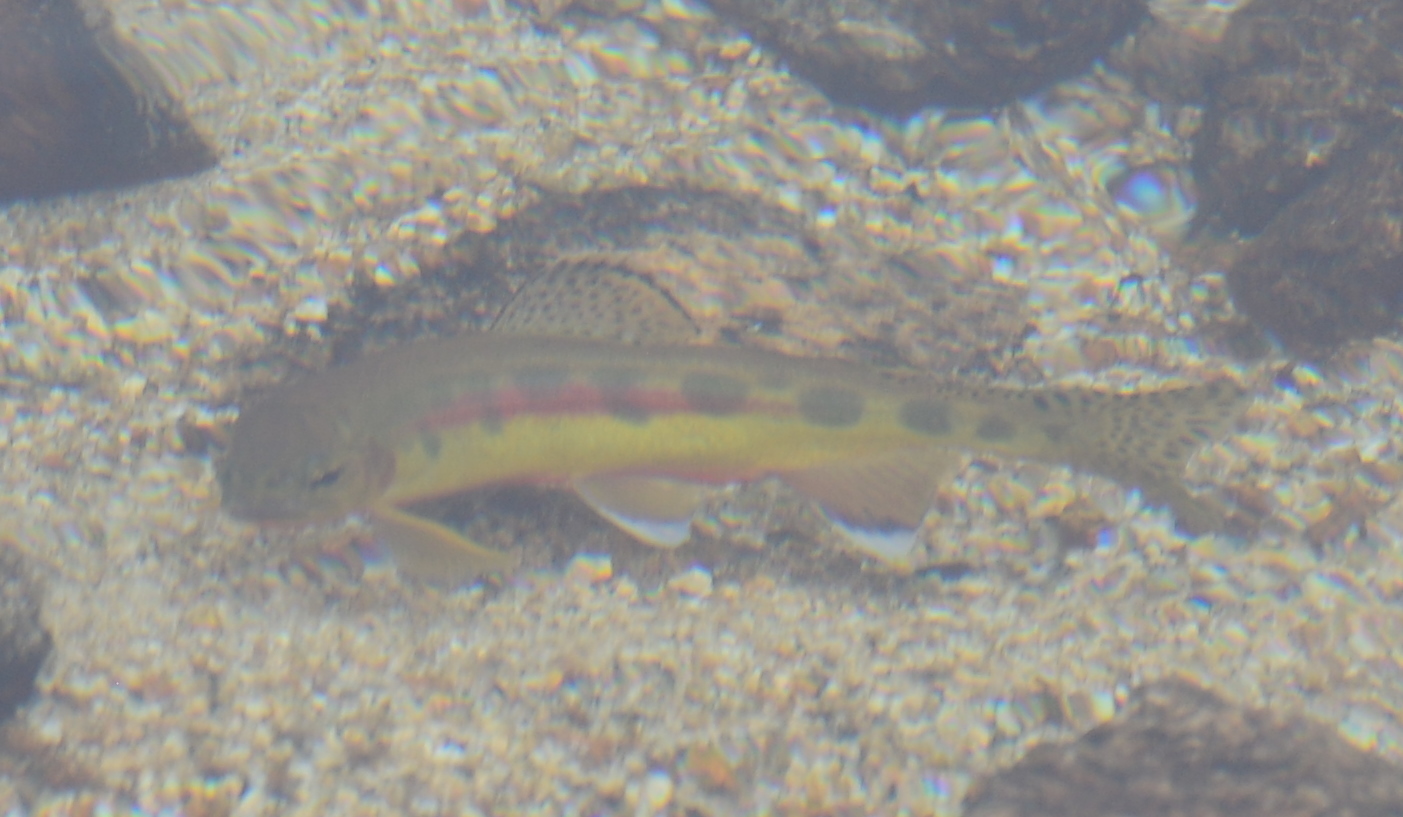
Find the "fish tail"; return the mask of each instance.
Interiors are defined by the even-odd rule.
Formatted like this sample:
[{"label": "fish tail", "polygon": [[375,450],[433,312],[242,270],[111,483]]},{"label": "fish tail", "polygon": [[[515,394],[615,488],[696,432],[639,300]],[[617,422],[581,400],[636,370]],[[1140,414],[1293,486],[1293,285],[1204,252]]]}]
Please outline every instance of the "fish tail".
[{"label": "fish tail", "polygon": [[1151,503],[1167,505],[1173,512],[1180,528],[1193,535],[1229,530],[1232,520],[1227,507],[1213,499],[1191,494],[1183,478],[1188,459],[1205,444],[1228,434],[1248,403],[1248,392],[1233,382],[1222,380],[1199,385],[1172,387],[1136,393],[1083,392],[1078,401],[1078,416],[1068,439],[1068,460],[1075,466],[1138,488]]}]

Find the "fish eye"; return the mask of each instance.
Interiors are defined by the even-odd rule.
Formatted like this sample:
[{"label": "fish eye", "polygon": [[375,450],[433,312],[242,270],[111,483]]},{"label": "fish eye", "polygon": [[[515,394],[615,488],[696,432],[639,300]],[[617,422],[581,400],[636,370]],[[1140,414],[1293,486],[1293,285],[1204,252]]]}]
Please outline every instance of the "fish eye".
[{"label": "fish eye", "polygon": [[316,475],[309,483],[309,487],[316,490],[332,487],[338,482],[344,471],[344,467],[336,467],[322,472]]}]

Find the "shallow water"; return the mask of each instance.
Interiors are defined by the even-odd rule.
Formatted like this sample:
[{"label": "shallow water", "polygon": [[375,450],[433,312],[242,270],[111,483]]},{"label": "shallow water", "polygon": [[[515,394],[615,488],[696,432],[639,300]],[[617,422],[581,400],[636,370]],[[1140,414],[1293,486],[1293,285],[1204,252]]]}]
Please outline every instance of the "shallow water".
[{"label": "shallow water", "polygon": [[[1114,73],[1099,69],[1009,111],[957,118],[934,108],[896,126],[842,112],[698,6],[667,0],[533,25],[521,8],[500,2],[159,4],[121,0],[111,11],[222,155],[217,169],[156,185],[8,205],[0,222],[0,436],[0,535],[41,573],[54,651],[32,698],[7,729],[0,766],[0,811],[9,814],[956,814],[975,781],[1114,718],[1145,682],[1185,678],[1238,704],[1327,722],[1347,745],[1394,764],[1403,761],[1403,565],[1398,453],[1403,346],[1387,339],[1347,352],[1330,368],[1294,365],[1279,351],[1243,364],[1195,331],[1231,318],[1221,273],[1189,274],[1173,255],[1193,204],[1176,123]],[[839,550],[811,507],[770,483],[725,494],[694,527],[697,542],[666,553],[631,542],[565,498],[542,491],[499,491],[441,509],[480,540],[521,553],[524,569],[502,581],[449,591],[400,580],[358,524],[261,531],[220,515],[210,458],[240,396],[328,362],[332,344],[372,346],[485,318],[530,266],[463,275],[462,242],[572,194],[636,184],[720,190],[771,215],[666,224],[626,247],[712,337],[798,353],[895,362],[1020,384],[1051,381],[1125,388],[1233,374],[1257,394],[1236,435],[1205,445],[1188,470],[1196,486],[1255,512],[1259,532],[1187,539],[1133,491],[1068,469],[968,456],[924,525],[922,570],[898,576]],[[581,237],[547,229],[570,252]]]}]

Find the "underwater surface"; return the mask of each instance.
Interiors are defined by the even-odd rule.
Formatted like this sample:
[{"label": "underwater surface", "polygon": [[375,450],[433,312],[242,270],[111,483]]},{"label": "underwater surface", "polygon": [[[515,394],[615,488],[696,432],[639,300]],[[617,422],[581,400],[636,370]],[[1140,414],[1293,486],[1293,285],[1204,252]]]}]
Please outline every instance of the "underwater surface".
[{"label": "underwater surface", "polygon": [[[232,3],[120,0],[82,17],[110,57],[118,40],[142,59],[103,81],[147,88],[115,109],[161,122],[127,167],[72,193],[4,186],[18,128],[1,120],[0,259],[0,709],[0,815],[1078,815],[1403,813],[1403,506],[1402,342],[1394,335],[1392,222],[1361,220],[1338,299],[1301,271],[1285,285],[1262,276],[1277,246],[1304,258],[1314,227],[1359,184],[1376,213],[1402,159],[1382,135],[1350,166],[1348,127],[1316,123],[1299,169],[1345,168],[1314,204],[1248,196],[1253,130],[1181,76],[1217,45],[1259,41],[1229,28],[1233,5],[1185,0],[1125,5],[1106,26],[1064,40],[1099,52],[1053,55],[1046,85],[1027,91],[1027,64],[988,100],[901,89],[863,109],[865,72],[836,92],[814,54],[893,61],[921,77],[931,45],[855,0],[794,17],[822,34],[803,48],[694,0],[287,0]],[[267,405],[274,455],[332,435],[342,451],[367,449],[359,492],[344,493],[351,471],[322,466],[303,481],[336,497],[311,511],[253,455],[236,417]],[[1287,303],[1313,320],[1304,334],[1245,305]],[[0,0],[0,38],[28,26],[30,3]],[[774,442],[800,425],[803,451],[838,451],[822,468]],[[462,445],[492,450],[492,466],[452,467]],[[493,554],[464,573],[435,547]],[[706,432],[705,458],[678,442]],[[151,151],[186,151],[162,168]]]}]

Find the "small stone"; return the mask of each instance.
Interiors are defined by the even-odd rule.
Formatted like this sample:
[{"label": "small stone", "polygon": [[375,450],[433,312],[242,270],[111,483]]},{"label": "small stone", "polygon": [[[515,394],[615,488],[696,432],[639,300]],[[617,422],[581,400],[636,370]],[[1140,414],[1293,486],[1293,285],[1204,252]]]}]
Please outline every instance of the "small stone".
[{"label": "small stone", "polygon": [[658,770],[652,770],[645,778],[641,787],[638,813],[642,815],[655,815],[663,813],[673,800],[675,786],[671,778],[666,772]]},{"label": "small stone", "polygon": [[325,298],[318,296],[312,296],[300,303],[294,311],[293,316],[296,320],[306,323],[322,323],[326,321],[328,316],[328,305]]},{"label": "small stone", "polygon": [[703,789],[713,792],[726,793],[736,792],[739,788],[736,765],[726,753],[714,745],[703,745],[689,749],[685,755],[684,768],[685,773],[700,784]]},{"label": "small stone", "polygon": [[568,564],[565,571],[566,580],[587,584],[598,584],[609,580],[613,576],[611,556],[604,554],[588,554],[582,553],[573,557]]},{"label": "small stone", "polygon": [[176,329],[162,312],[149,308],[130,318],[118,321],[113,324],[113,335],[118,339],[139,346],[151,346],[170,343],[176,336]]},{"label": "small stone", "polygon": [[667,582],[667,586],[674,591],[682,595],[700,599],[708,598],[711,594],[713,589],[713,580],[711,572],[703,567],[695,566],[674,577]]}]

